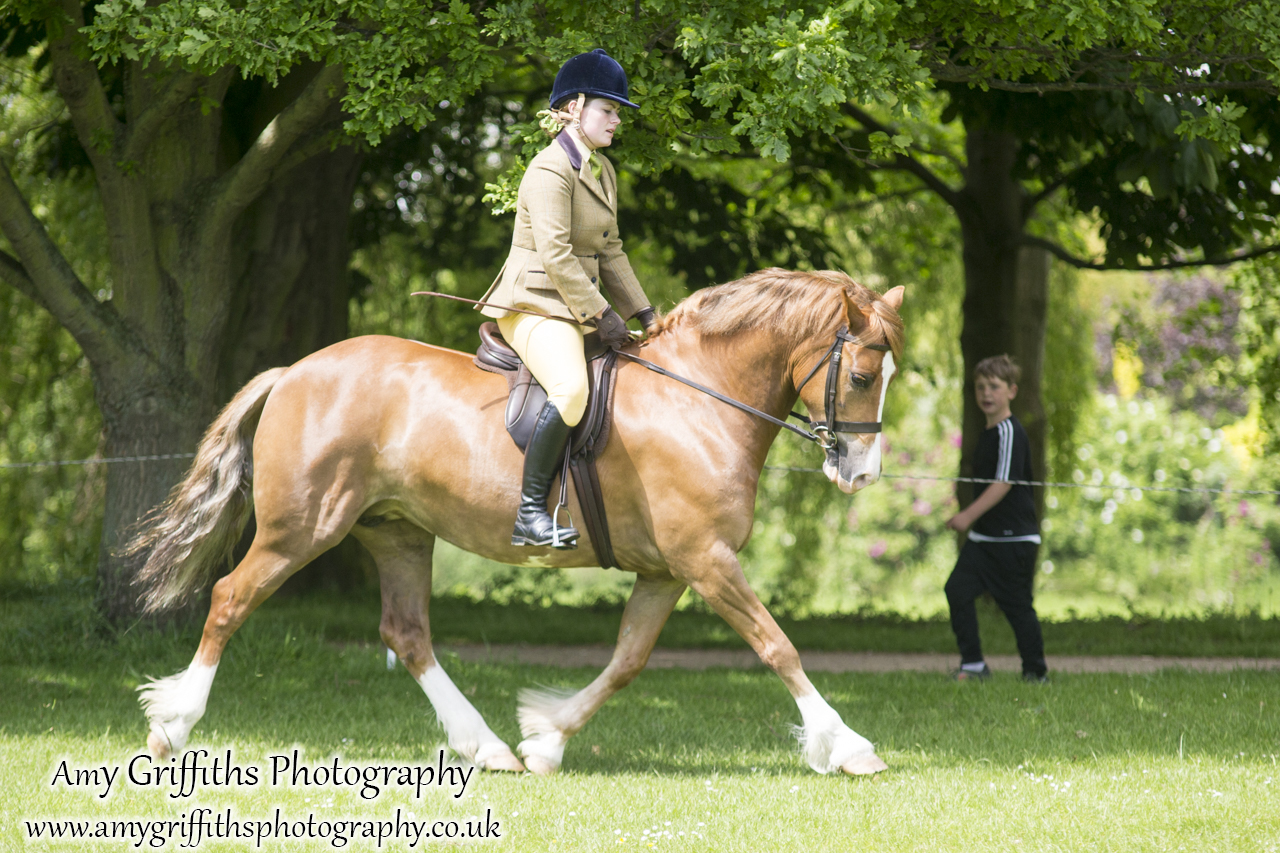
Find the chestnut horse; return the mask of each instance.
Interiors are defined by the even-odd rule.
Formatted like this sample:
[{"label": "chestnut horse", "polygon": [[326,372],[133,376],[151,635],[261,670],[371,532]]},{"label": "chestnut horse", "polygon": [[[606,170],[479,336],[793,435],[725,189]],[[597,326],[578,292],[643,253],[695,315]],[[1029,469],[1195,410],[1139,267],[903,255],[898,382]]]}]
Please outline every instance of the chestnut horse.
[{"label": "chestnut horse", "polygon": [[[528,689],[520,694],[521,762],[452,682],[433,654],[428,614],[435,538],[505,564],[569,568],[594,565],[594,551],[585,531],[576,551],[511,546],[510,533],[520,492],[522,456],[504,430],[505,380],[474,367],[471,355],[393,337],[371,336],[347,340],[251,380],[205,434],[188,477],[145,523],[131,551],[150,554],[139,578],[148,610],[160,610],[188,598],[226,561],[252,510],[257,533],[243,561],[215,583],[201,642],[186,671],[139,687],[150,724],[148,747],[159,758],[181,750],[202,715],[220,657],[233,632],[284,580],[351,533],[376,559],[382,596],[381,636],[424,690],[454,751],[486,769],[551,773],[559,768],[566,743],[610,697],[643,670],[664,623],[687,587],[694,590],[740,634],[785,683],[802,715],[801,745],[809,765],[819,772],[873,773],[886,768],[869,741],[849,728],[807,679],[796,650],[750,587],[736,556],[751,536],[757,481],[779,427],[624,359],[618,365],[612,433],[598,464],[616,558],[621,568],[637,575],[610,663],[592,683],[575,693]],[[834,349],[841,353],[839,375],[830,381],[834,421],[878,421],[903,343],[900,286],[880,296],[836,272],[801,273],[772,269],[698,292],[673,309],[639,348],[650,361],[781,419],[800,397],[815,418],[824,417],[824,383],[803,381]],[[881,469],[878,433],[836,432],[823,472],[847,494],[877,481]],[[837,341],[837,331],[846,326],[852,338]]]}]

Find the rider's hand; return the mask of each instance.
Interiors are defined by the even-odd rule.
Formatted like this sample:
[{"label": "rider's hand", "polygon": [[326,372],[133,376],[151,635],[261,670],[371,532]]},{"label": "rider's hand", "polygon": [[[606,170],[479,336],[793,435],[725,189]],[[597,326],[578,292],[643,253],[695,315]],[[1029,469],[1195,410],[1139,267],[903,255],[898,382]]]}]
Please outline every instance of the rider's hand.
[{"label": "rider's hand", "polygon": [[634,318],[640,321],[646,338],[650,336],[656,328],[657,324],[657,319],[655,310],[652,307],[648,306],[635,313]]},{"label": "rider's hand", "polygon": [[612,307],[608,307],[596,318],[596,327],[601,341],[611,348],[617,349],[631,342],[631,335],[624,320]]}]

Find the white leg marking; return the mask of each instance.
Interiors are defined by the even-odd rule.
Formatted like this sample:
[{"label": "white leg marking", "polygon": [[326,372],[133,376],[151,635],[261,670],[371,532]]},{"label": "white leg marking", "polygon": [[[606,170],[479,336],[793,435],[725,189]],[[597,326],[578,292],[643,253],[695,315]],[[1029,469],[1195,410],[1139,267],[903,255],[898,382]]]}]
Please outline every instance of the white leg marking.
[{"label": "white leg marking", "polygon": [[530,770],[541,775],[554,772],[560,767],[567,738],[556,720],[567,704],[571,702],[577,691],[560,688],[540,688],[520,690],[518,715],[521,731],[525,738],[516,748]]},{"label": "white leg marking", "polygon": [[418,681],[430,701],[445,732],[451,749],[482,767],[487,767],[487,762],[500,755],[510,755],[510,749],[487,725],[479,713],[453,683],[445,671],[437,664],[426,669]]},{"label": "white leg marking", "polygon": [[838,771],[852,759],[874,755],[874,748],[870,741],[855,732],[844,723],[837,712],[817,693],[795,699],[803,720],[803,726],[797,729],[797,735],[807,762],[816,771],[823,774]]},{"label": "white leg marking", "polygon": [[153,680],[139,687],[140,700],[150,724],[149,744],[174,753],[183,751],[193,726],[203,717],[217,665],[205,666],[193,662],[186,670],[166,678]]}]

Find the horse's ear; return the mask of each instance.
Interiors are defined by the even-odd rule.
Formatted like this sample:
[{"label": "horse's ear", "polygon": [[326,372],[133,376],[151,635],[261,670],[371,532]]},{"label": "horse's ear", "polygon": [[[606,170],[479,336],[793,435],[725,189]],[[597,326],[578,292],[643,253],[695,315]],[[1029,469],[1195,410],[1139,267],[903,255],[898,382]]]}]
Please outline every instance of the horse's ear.
[{"label": "horse's ear", "polygon": [[850,297],[846,291],[841,291],[844,302],[848,329],[850,333],[856,335],[866,328],[868,321],[866,312],[858,306]]},{"label": "horse's ear", "polygon": [[891,289],[881,296],[881,299],[896,311],[900,310],[903,301],[905,290],[903,286],[899,285]]}]

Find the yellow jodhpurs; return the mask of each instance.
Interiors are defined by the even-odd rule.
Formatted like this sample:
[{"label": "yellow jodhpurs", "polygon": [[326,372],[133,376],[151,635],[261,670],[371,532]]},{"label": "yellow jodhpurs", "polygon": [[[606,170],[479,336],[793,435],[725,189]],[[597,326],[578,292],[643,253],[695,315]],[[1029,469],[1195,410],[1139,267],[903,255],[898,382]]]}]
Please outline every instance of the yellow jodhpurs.
[{"label": "yellow jodhpurs", "polygon": [[520,356],[533,375],[546,391],[549,399],[557,408],[564,422],[574,427],[581,420],[587,403],[589,387],[584,351],[582,327],[564,321],[523,314],[511,313],[496,321],[504,338]]}]

